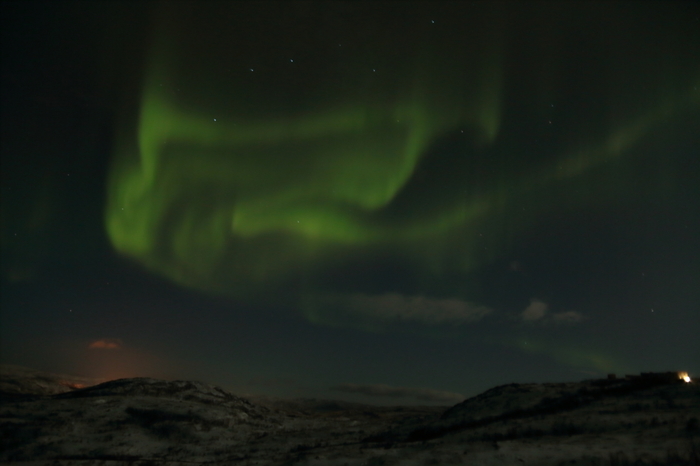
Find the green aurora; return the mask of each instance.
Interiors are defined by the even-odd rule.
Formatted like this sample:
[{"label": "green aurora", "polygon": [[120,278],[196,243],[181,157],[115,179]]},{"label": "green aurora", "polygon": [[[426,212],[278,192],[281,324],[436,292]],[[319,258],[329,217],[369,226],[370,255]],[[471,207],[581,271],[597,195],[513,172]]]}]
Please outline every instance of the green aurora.
[{"label": "green aurora", "polygon": [[[2,144],[0,354],[3,362],[67,373],[207,380],[240,393],[326,398],[327,388],[348,383],[430,388],[474,394],[503,383],[564,380],[677,369],[700,373],[695,334],[700,324],[700,241],[700,131],[700,11],[697,2],[564,2],[286,1],[218,2],[7,2],[3,3]],[[95,351],[88,343],[108,338],[123,341],[123,350]]]},{"label": "green aurora", "polygon": [[[449,38],[430,31],[405,42],[401,60],[396,58],[397,38],[387,38],[371,51],[356,46],[343,60],[357,65],[341,72],[332,65],[307,71],[272,46],[271,56],[279,55],[279,63],[247,67],[243,58],[231,71],[220,69],[236,36],[221,36],[216,44],[207,44],[204,58],[193,55],[179,21],[171,14],[162,16],[148,59],[137,120],[124,123],[137,133],[125,132],[118,142],[109,182],[105,222],[113,248],[150,269],[187,287],[251,300],[290,301],[315,322],[333,323],[334,317],[303,297],[310,294],[360,291],[326,278],[328,272],[378,256],[398,261],[418,285],[417,294],[473,299],[468,274],[504,255],[515,237],[552,210],[609,205],[633,197],[634,180],[628,172],[630,154],[654,128],[698,105],[690,91],[645,99],[646,109],[609,121],[603,131],[580,130],[588,142],[561,145],[537,163],[521,164],[516,148],[503,143],[501,132],[504,87],[505,31],[500,20],[470,34],[456,46]],[[459,135],[450,150],[460,153],[455,166],[432,171],[443,179],[421,181],[431,169],[431,153],[440,140]],[[488,152],[505,152],[506,165],[496,170],[469,159]],[[661,190],[674,175],[672,167],[658,177]],[[392,62],[390,70],[370,64]],[[595,182],[596,190],[578,188]]]},{"label": "green aurora", "polygon": [[[499,55],[490,46],[479,52],[477,69],[466,64],[460,69],[431,58],[431,74],[414,73],[387,97],[398,75],[389,73],[344,94],[343,98],[326,102],[312,94],[338,95],[355,76],[334,80],[331,72],[325,89],[312,91],[302,107],[252,116],[265,88],[256,93],[249,76],[237,76],[216,94],[230,99],[230,105],[219,103],[193,109],[185,97],[169,95],[162,84],[182,77],[173,77],[177,56],[172,37],[162,30],[151,54],[138,119],[137,147],[125,140],[115,155],[106,214],[107,231],[116,250],[185,285],[243,296],[302,271],[306,274],[375,248],[395,248],[403,253],[419,248],[424,242],[443,242],[457,230],[485,215],[495,199],[463,199],[419,217],[391,215],[392,202],[407,183],[426,148],[439,136],[461,126],[476,127],[481,138],[487,142],[496,138],[499,120]],[[465,254],[463,267],[470,268],[476,264]],[[207,82],[205,69],[196,78]],[[425,56],[430,50],[415,52]]]}]

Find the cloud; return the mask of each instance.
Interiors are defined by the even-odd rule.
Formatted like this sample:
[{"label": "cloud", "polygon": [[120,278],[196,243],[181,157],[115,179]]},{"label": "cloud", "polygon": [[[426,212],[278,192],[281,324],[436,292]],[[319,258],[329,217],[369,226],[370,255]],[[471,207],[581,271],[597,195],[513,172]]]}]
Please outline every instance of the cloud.
[{"label": "cloud", "polygon": [[380,295],[370,295],[357,293],[342,295],[327,295],[317,299],[316,304],[340,315],[383,323],[398,322],[407,322],[427,324],[458,324],[476,322],[493,311],[485,306],[473,304],[456,298],[438,299],[419,296],[407,296],[396,293],[388,293]]},{"label": "cloud", "polygon": [[521,314],[522,319],[526,321],[536,321],[540,320],[545,317],[548,310],[548,304],[538,299],[532,299],[530,305],[525,308],[525,309]]},{"label": "cloud", "polygon": [[376,397],[397,398],[411,398],[421,401],[435,402],[458,403],[464,400],[464,396],[458,393],[422,388],[394,387],[383,384],[354,384],[348,383],[335,386],[329,390],[342,392],[359,394]]},{"label": "cloud", "polygon": [[105,338],[93,341],[88,345],[88,349],[102,349],[111,350],[122,349],[123,344],[121,340],[112,338]]},{"label": "cloud", "polygon": [[578,323],[586,318],[580,312],[572,311],[574,310],[556,313],[549,313],[549,305],[544,301],[537,299],[532,299],[530,304],[521,312],[520,316],[523,321],[530,322],[538,322],[544,324],[573,324]]}]

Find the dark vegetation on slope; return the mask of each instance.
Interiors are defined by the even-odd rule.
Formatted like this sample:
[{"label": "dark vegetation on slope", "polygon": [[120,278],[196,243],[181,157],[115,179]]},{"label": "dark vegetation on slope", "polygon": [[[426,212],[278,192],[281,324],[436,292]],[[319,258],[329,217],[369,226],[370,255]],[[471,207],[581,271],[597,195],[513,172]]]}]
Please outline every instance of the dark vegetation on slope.
[{"label": "dark vegetation on slope", "polygon": [[[367,437],[364,442],[384,443],[400,441],[409,442],[417,442],[431,440],[462,431],[473,430],[498,423],[523,419],[556,415],[581,408],[594,402],[608,398],[621,398],[631,394],[671,384],[662,379],[627,379],[589,381],[572,393],[562,389],[557,396],[545,396],[534,406],[530,408],[515,407],[500,414],[465,420],[450,422],[458,411],[467,409],[469,403],[502,396],[505,388],[511,391],[527,390],[523,384],[510,384],[493,388],[476,397],[467,400],[447,410],[441,417],[441,422],[418,427],[405,435],[390,431]],[[501,440],[521,438],[531,438],[545,436],[570,436],[589,432],[586,428],[571,421],[559,420],[553,422],[548,429],[526,428],[512,428],[506,434],[496,433],[483,436],[483,440]],[[686,429],[689,433],[698,431],[697,418],[691,418],[687,423]],[[674,398],[665,394],[661,400],[668,408],[674,408]],[[651,406],[640,403],[633,403],[628,408],[632,410],[649,410]],[[683,382],[673,382],[672,384],[681,386]]]}]

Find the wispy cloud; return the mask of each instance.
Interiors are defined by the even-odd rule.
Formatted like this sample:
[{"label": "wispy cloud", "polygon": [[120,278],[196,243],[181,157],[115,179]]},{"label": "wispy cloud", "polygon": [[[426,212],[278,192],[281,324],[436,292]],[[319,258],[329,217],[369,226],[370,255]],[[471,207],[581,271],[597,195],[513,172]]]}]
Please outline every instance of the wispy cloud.
[{"label": "wispy cloud", "polygon": [[325,321],[330,320],[347,321],[358,320],[364,322],[372,322],[381,324],[396,323],[445,324],[461,324],[475,322],[480,320],[492,312],[490,308],[454,298],[443,299],[420,296],[408,296],[397,293],[389,293],[378,295],[371,295],[360,293],[354,294],[344,294],[324,295],[315,297],[313,301],[318,320]]},{"label": "wispy cloud", "polygon": [[112,338],[104,338],[102,339],[96,340],[89,343],[88,348],[90,349],[94,349],[117,350],[123,348],[123,343],[121,340]]},{"label": "wispy cloud", "polygon": [[360,394],[369,396],[391,398],[412,398],[419,401],[431,402],[454,403],[458,403],[464,400],[464,396],[458,393],[422,388],[394,387],[383,384],[354,384],[348,383],[335,386],[330,388],[330,390],[348,393]]},{"label": "wispy cloud", "polygon": [[535,321],[540,320],[545,317],[548,311],[548,304],[538,299],[532,299],[530,304],[522,311],[521,316],[524,321]]},{"label": "wispy cloud", "polygon": [[585,319],[582,313],[572,310],[563,312],[553,313],[549,313],[549,305],[544,301],[537,299],[532,299],[530,304],[520,313],[520,318],[526,322],[536,322],[544,324],[552,323],[555,324],[573,324],[581,322]]}]

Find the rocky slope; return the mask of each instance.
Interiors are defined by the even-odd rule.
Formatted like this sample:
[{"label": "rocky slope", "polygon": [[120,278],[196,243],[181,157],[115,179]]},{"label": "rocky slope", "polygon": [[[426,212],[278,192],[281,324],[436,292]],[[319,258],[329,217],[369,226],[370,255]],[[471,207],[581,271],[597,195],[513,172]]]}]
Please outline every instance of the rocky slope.
[{"label": "rocky slope", "polygon": [[640,383],[626,380],[552,384],[514,384],[497,387],[450,408],[382,407],[314,400],[252,402],[212,386],[195,382],[139,378],[112,381],[91,387],[50,395],[42,391],[38,396],[4,396],[0,404],[0,460],[3,464],[102,465],[172,464],[311,465],[406,465],[449,464],[626,465],[697,464],[700,451],[700,386],[693,383]]}]

